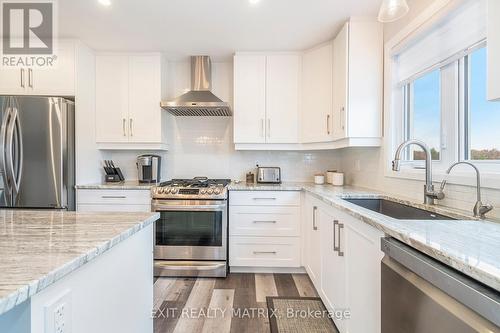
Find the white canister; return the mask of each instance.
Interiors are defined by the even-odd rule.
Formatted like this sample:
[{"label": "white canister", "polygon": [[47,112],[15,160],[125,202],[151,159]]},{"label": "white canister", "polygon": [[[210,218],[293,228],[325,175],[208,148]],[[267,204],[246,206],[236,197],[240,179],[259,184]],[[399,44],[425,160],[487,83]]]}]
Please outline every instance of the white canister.
[{"label": "white canister", "polygon": [[321,174],[318,174],[314,176],[314,183],[318,185],[321,185],[325,183],[325,176]]},{"label": "white canister", "polygon": [[326,177],[326,182],[329,184],[333,184],[334,176],[334,175],[336,172],[336,170],[329,170],[328,172],[327,170]]},{"label": "white canister", "polygon": [[335,186],[343,186],[344,184],[344,175],[343,173],[335,172],[333,175],[332,183],[331,184]]}]

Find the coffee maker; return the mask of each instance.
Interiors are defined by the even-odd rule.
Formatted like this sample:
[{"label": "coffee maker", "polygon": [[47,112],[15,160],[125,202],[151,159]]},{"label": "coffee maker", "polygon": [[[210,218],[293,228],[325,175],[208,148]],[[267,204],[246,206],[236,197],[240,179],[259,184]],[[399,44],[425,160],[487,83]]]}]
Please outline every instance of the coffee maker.
[{"label": "coffee maker", "polygon": [[157,155],[141,155],[137,157],[138,178],[140,183],[160,183],[161,165],[161,157]]}]

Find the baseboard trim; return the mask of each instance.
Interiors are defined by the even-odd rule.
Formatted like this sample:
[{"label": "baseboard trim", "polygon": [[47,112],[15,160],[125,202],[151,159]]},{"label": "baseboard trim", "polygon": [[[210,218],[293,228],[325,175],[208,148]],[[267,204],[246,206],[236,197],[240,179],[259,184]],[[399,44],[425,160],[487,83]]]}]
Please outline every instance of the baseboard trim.
[{"label": "baseboard trim", "polygon": [[230,266],[230,273],[267,273],[290,274],[306,274],[306,271],[304,267],[258,267],[238,266]]}]

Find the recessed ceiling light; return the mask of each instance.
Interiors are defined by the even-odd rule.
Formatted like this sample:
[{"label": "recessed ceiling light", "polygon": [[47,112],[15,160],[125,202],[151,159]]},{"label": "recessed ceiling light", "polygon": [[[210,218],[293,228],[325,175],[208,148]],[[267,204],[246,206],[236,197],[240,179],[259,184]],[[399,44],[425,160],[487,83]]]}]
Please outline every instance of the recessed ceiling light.
[{"label": "recessed ceiling light", "polygon": [[107,7],[111,5],[111,0],[98,0],[98,2],[102,5]]},{"label": "recessed ceiling light", "polygon": [[251,5],[255,5],[259,3],[261,1],[259,0],[249,0],[249,2]]}]

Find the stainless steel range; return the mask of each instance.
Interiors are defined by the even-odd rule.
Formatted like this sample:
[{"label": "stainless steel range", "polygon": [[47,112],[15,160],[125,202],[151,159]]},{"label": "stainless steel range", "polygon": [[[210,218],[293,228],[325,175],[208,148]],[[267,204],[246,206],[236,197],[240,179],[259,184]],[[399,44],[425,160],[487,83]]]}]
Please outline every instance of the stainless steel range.
[{"label": "stainless steel range", "polygon": [[161,215],[155,226],[154,276],[190,276],[223,277],[227,276],[227,246],[228,224],[227,186],[231,181],[227,179],[209,179],[205,177],[198,177],[191,179],[176,179],[162,183],[152,190],[152,208]]}]

